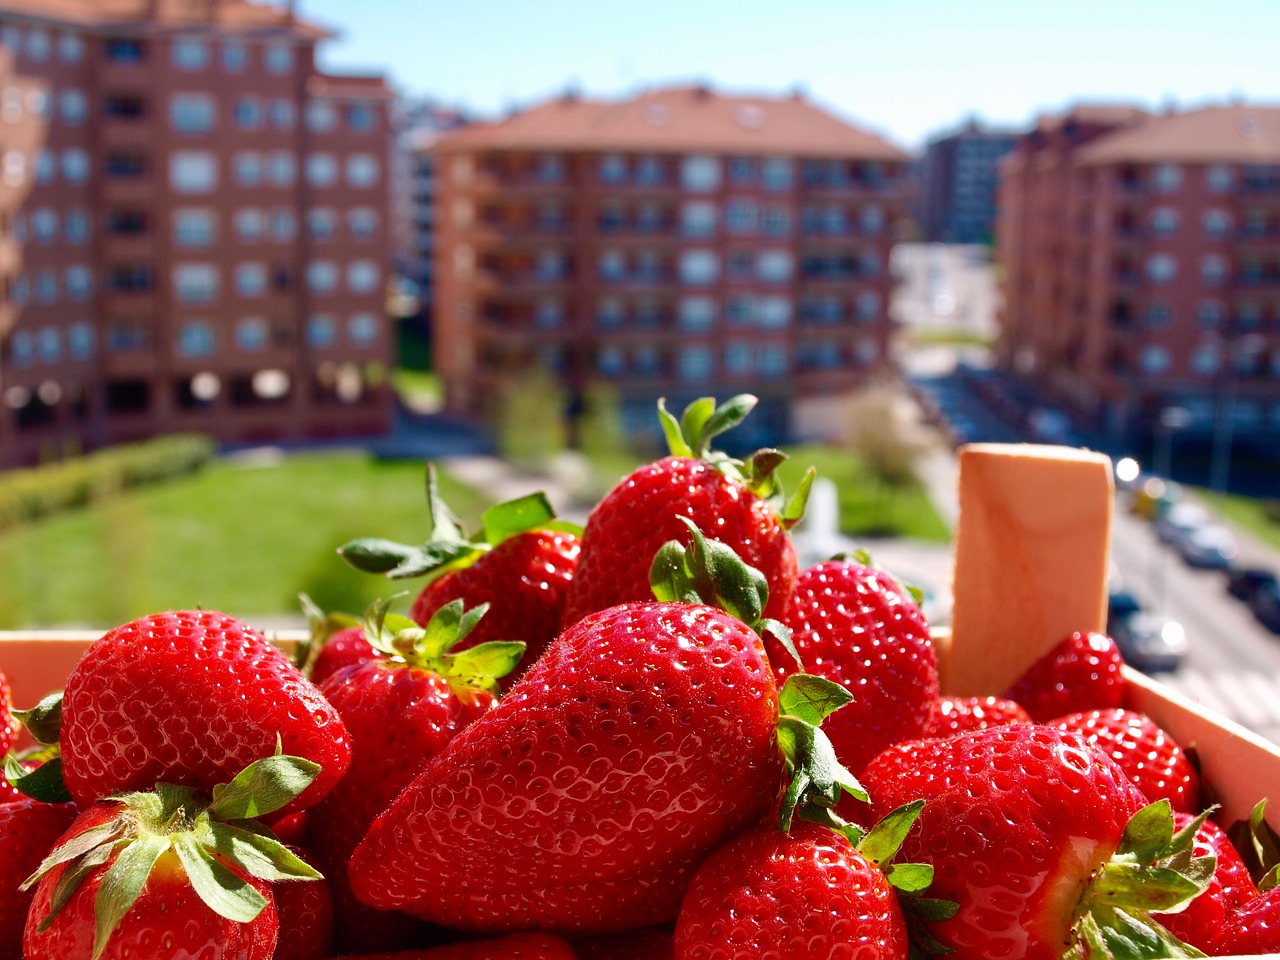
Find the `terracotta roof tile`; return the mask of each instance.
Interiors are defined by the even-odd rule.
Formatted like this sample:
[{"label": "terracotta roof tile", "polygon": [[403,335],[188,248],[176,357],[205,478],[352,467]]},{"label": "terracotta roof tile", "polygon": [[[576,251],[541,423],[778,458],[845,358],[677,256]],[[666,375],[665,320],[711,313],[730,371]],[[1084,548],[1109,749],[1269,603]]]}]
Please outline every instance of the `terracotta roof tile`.
[{"label": "terracotta roof tile", "polygon": [[1280,107],[1233,105],[1211,107],[1151,118],[1136,127],[1105,136],[1081,150],[1079,162],[1083,164],[1138,163],[1280,163]]},{"label": "terracotta roof tile", "polygon": [[448,151],[476,149],[647,152],[706,152],[823,157],[847,157],[900,162],[910,159],[908,154],[882,137],[850,124],[800,97],[728,96],[692,86],[653,90],[619,103],[566,97],[549,101],[498,122],[471,125],[441,137],[438,149]]},{"label": "terracotta roof tile", "polygon": [[151,21],[167,27],[194,26],[214,26],[231,30],[289,29],[315,39],[331,36],[330,32],[314,24],[292,18],[288,10],[281,6],[247,0],[0,0],[0,12],[32,17],[37,19],[95,26]]},{"label": "terracotta roof tile", "polygon": [[312,96],[340,99],[389,100],[395,97],[384,76],[350,76],[318,74],[307,79],[307,93]]}]

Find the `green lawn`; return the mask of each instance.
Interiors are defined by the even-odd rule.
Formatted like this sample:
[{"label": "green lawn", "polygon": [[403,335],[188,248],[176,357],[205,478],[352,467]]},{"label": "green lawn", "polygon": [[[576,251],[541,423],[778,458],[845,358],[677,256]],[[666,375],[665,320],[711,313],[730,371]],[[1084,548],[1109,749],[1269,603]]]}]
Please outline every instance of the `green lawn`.
[{"label": "green lawn", "polygon": [[808,465],[816,466],[819,475],[833,480],[838,488],[841,532],[850,536],[899,536],[938,542],[950,541],[951,532],[934,507],[924,487],[919,484],[897,489],[880,488],[867,468],[854,454],[827,445],[808,444],[784,448],[791,458],[779,469],[787,490],[792,490]]},{"label": "green lawn", "polygon": [[[422,464],[380,463],[356,452],[297,455],[274,465],[251,467],[221,461],[196,475],[124,494],[92,508],[67,512],[0,534],[0,628],[68,626],[106,627],[157,610],[200,606],[243,616],[297,611],[296,592],[306,590],[323,606],[360,612],[371,599],[397,589],[386,579],[352,571],[333,551],[344,541],[363,534],[410,541],[425,537],[427,523]],[[443,495],[470,527],[486,504],[472,491],[442,474]]]},{"label": "green lawn", "polygon": [[1237,525],[1248,530],[1260,539],[1280,549],[1280,501],[1259,499],[1220,493],[1202,489],[1196,492],[1224,516]]}]

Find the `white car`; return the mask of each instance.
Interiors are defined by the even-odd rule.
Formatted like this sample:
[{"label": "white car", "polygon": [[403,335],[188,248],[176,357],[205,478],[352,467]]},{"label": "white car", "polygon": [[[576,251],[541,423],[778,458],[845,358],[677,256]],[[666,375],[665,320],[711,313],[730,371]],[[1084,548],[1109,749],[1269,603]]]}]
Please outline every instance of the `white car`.
[{"label": "white car", "polygon": [[1233,535],[1223,526],[1214,524],[1193,528],[1182,538],[1174,543],[1185,562],[1192,566],[1215,569],[1227,569],[1237,554],[1237,547]]}]

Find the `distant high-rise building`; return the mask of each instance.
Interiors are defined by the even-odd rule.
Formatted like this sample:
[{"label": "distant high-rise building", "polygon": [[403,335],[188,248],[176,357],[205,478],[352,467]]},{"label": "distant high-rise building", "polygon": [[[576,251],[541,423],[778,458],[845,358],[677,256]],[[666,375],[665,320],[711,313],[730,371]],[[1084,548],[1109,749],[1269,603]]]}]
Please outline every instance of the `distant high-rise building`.
[{"label": "distant high-rise building", "polygon": [[[328,34],[295,16],[291,7],[236,0],[0,0],[0,43],[12,54],[16,76],[40,81],[39,113],[48,128],[31,164],[21,171],[24,196],[10,223],[24,262],[6,296],[13,321],[0,330],[0,464],[15,464],[163,432],[199,430],[229,442],[384,432],[393,403],[387,383],[393,348],[383,307],[390,254],[389,90],[382,78],[326,76],[316,69],[313,50]],[[5,137],[9,103],[28,104],[35,95],[5,79],[0,137]]]},{"label": "distant high-rise building", "polygon": [[1015,133],[982,127],[975,121],[970,121],[959,131],[937,138],[929,143],[917,169],[917,196],[919,225],[924,239],[933,242],[956,243],[991,243],[994,234],[999,161],[1012,150],[1017,140]]},{"label": "distant high-rise building", "polygon": [[997,249],[1005,285],[1000,352],[1008,367],[1046,386],[1119,439],[1151,433],[1167,406],[1186,410],[1185,431],[1220,432],[1225,418],[1239,435],[1280,435],[1280,109],[1234,105],[1152,116],[1135,109],[1080,107],[1060,117],[1044,117],[1004,164]]},{"label": "distant high-rise building", "polygon": [[595,382],[613,384],[622,400],[624,421],[633,430],[656,425],[652,401],[664,394],[672,407],[699,395],[753,391],[763,399],[753,424],[764,440],[823,432],[840,397],[889,363],[889,253],[905,215],[905,152],[885,140],[823,111],[801,97],[729,96],[692,86],[652,91],[618,103],[563,97],[495,123],[470,125],[437,141],[435,356],[450,409],[482,413],[503,378],[535,365],[553,372],[573,397]]}]

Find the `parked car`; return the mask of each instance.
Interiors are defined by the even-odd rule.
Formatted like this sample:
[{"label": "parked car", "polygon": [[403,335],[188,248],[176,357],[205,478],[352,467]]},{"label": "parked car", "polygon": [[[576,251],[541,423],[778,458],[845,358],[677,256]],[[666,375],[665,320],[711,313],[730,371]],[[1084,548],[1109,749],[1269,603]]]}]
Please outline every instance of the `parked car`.
[{"label": "parked car", "polygon": [[1249,604],[1256,618],[1265,626],[1273,632],[1280,634],[1280,584],[1273,580],[1265,583],[1255,592]]},{"label": "parked car", "polygon": [[1227,571],[1227,590],[1233,596],[1247,603],[1251,603],[1258,591],[1269,584],[1274,588],[1278,582],[1276,574],[1266,568],[1251,567],[1239,568],[1233,567]]},{"label": "parked car", "polygon": [[1228,569],[1237,554],[1237,547],[1233,535],[1224,526],[1214,524],[1189,529],[1174,545],[1186,563],[1196,567],[1214,569]]},{"label": "parked car", "polygon": [[1166,619],[1150,612],[1140,610],[1117,620],[1109,630],[1127,664],[1148,673],[1177,671],[1186,656],[1188,646],[1184,628],[1178,622]]},{"label": "parked car", "polygon": [[1123,590],[1114,589],[1109,592],[1107,618],[1107,632],[1114,637],[1113,632],[1117,623],[1121,620],[1140,612],[1142,608],[1139,602],[1133,594]]},{"label": "parked car", "polygon": [[1176,546],[1196,529],[1206,526],[1211,522],[1204,508],[1195,504],[1178,502],[1171,505],[1165,510],[1157,513],[1155,524],[1156,532],[1161,541]]}]

